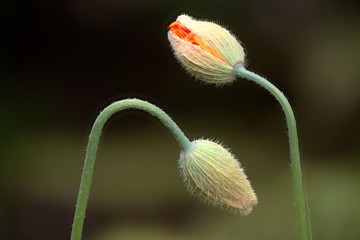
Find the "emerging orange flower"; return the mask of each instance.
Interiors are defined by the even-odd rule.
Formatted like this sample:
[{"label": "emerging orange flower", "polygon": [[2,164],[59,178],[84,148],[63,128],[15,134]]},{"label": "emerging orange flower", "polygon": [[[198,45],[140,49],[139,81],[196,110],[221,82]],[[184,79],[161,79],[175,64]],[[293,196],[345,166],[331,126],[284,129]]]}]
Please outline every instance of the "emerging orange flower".
[{"label": "emerging orange flower", "polygon": [[212,22],[196,20],[186,15],[180,15],[169,27],[168,38],[173,50],[175,56],[184,67],[188,73],[195,77],[208,83],[215,83],[216,85],[220,85],[234,81],[233,71],[235,65],[244,63],[244,52],[239,42],[230,32],[218,25]]},{"label": "emerging orange flower", "polygon": [[209,53],[215,57],[226,63],[226,61],[222,58],[220,54],[215,51],[206,41],[191,31],[178,21],[174,21],[169,27],[170,32],[178,37],[183,40],[199,46],[204,51]]}]

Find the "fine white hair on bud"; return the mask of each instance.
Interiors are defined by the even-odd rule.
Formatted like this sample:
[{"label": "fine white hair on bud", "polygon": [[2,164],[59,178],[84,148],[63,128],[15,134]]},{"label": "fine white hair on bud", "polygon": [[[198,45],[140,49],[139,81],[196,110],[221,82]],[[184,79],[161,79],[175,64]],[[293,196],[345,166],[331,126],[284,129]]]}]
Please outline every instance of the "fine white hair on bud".
[{"label": "fine white hair on bud", "polygon": [[183,14],[178,17],[176,21],[169,26],[168,38],[174,54],[179,61],[189,74],[207,83],[213,83],[217,85],[221,85],[232,82],[234,79],[233,73],[234,67],[238,64],[244,64],[245,53],[238,40],[227,30],[219,25],[212,22],[196,20],[187,15]]},{"label": "fine white hair on bud", "polygon": [[181,153],[179,163],[180,173],[188,190],[192,195],[213,205],[222,207],[233,212],[243,215],[247,215],[251,212],[253,207],[257,204],[257,198],[240,164],[229,151],[221,145],[215,142],[208,140],[201,139],[193,141],[194,146],[188,153]]}]

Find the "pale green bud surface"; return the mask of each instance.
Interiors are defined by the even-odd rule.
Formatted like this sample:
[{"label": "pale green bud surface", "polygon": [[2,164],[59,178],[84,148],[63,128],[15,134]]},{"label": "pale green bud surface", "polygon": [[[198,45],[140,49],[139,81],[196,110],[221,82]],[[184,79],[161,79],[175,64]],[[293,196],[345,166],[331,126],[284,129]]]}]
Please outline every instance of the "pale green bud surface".
[{"label": "pale green bud surface", "polygon": [[251,212],[253,207],[257,204],[257,198],[240,164],[228,150],[218,143],[208,140],[201,139],[193,141],[194,145],[192,149],[186,153],[181,152],[179,163],[179,169],[186,186],[191,194],[210,204],[221,207],[236,213],[243,215],[247,215]]}]

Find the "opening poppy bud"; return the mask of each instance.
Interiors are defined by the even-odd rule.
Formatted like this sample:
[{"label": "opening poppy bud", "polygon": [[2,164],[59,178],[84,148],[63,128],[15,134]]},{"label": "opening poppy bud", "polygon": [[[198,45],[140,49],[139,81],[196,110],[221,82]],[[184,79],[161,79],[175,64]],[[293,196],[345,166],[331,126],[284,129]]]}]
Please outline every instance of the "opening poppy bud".
[{"label": "opening poppy bud", "polygon": [[191,194],[215,206],[219,206],[242,215],[247,215],[251,212],[253,207],[257,204],[257,198],[240,164],[229,151],[218,143],[208,140],[201,139],[193,141],[194,145],[191,151],[185,153],[181,152],[179,163],[179,169],[186,186]]},{"label": "opening poppy bud", "polygon": [[195,77],[208,83],[213,83],[220,85],[232,82],[234,78],[233,73],[234,66],[240,63],[244,65],[244,51],[239,42],[228,30],[212,22],[196,20],[187,15],[180,15],[169,27],[168,38],[173,50],[174,54],[181,64],[183,65],[187,72]]}]

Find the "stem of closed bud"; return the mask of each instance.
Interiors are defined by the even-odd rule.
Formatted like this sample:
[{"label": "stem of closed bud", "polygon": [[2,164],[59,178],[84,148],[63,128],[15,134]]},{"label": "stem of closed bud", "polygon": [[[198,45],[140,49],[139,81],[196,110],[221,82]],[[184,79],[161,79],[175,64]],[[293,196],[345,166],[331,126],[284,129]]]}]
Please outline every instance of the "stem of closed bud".
[{"label": "stem of closed bud", "polygon": [[174,135],[182,149],[179,165],[183,167],[181,172],[183,177],[190,181],[185,181],[190,189],[196,190],[200,188],[199,195],[216,205],[222,206],[245,215],[249,214],[254,206],[257,202],[256,197],[240,165],[230,153],[220,145],[207,140],[198,140],[191,143],[188,139],[176,124],[164,111],[152,104],[138,99],[126,99],[111,104],[100,113],[93,126],[90,134],[76,206],[71,236],[71,240],[81,240],[85,215],[93,173],[96,155],[103,126],[112,115],[122,110],[131,109],[137,109],[142,110],[158,118],[170,131]]},{"label": "stem of closed bud", "polygon": [[85,215],[87,205],[94,167],[99,141],[103,127],[107,120],[114,114],[120,111],[128,109],[137,109],[142,110],[158,118],[173,134],[181,146],[183,152],[187,152],[192,149],[193,145],[184,134],[174,121],[162,110],[156,106],[143,100],[135,99],[126,99],[114,103],[110,105],[101,112],[97,118],[92,128],[89,138],[86,154],[77,202],[75,212],[71,236],[71,240],[79,240],[81,239]]}]

